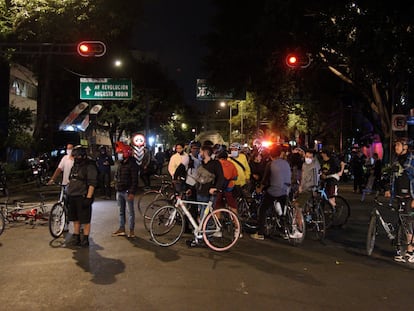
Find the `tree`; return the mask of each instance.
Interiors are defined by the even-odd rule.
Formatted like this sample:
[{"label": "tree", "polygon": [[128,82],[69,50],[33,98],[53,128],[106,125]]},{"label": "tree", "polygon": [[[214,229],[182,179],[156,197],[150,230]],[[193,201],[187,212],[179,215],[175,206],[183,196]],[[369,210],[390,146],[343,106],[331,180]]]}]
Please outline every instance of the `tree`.
[{"label": "tree", "polygon": [[21,109],[17,108],[13,106],[9,106],[8,130],[9,128],[7,139],[3,143],[2,148],[8,149],[8,159],[13,150],[21,149],[25,151],[29,151],[34,142],[30,131],[34,130],[31,128],[33,120],[33,113],[29,108]]}]

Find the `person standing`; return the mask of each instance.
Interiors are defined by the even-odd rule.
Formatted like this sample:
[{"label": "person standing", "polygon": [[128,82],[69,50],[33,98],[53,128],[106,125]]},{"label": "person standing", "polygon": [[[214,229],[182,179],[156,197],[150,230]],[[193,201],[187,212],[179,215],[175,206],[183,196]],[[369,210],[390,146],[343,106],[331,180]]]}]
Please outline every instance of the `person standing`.
[{"label": "person standing", "polygon": [[168,164],[168,172],[174,180],[174,176],[178,167],[183,163],[188,162],[188,155],[184,150],[184,144],[178,142],[175,146],[175,152],[171,157]]},{"label": "person standing", "polygon": [[[402,212],[409,214],[414,212],[414,153],[409,151],[409,140],[406,138],[397,138],[395,142],[395,158],[392,165],[393,172],[391,188],[385,192],[385,197],[398,197],[407,202],[405,206],[406,210]],[[407,251],[403,255],[399,249],[393,259],[398,262],[405,262],[414,263],[414,247],[413,243],[407,244]],[[409,227],[409,231],[406,235],[407,237],[407,241],[412,242],[414,225],[412,223],[408,225]]]},{"label": "person standing", "polygon": [[155,157],[157,165],[157,171],[158,175],[162,175],[162,171],[164,163],[166,159],[166,155],[165,152],[162,151],[162,147],[159,147],[157,152],[154,157]]},{"label": "person standing", "polygon": [[111,197],[111,166],[114,165],[114,161],[110,155],[108,155],[107,150],[105,146],[101,146],[99,149],[99,154],[96,160],[98,171],[98,183],[105,198],[106,199],[110,199]]},{"label": "person standing", "polygon": [[63,172],[61,185],[66,188],[67,184],[69,183],[69,179],[70,173],[74,163],[74,159],[72,153],[73,148],[73,144],[69,143],[66,147],[66,155],[63,156],[58,165],[58,166],[50,179],[48,183],[48,185],[50,185],[54,184],[56,180],[61,173]]},{"label": "person standing", "polygon": [[129,229],[128,238],[135,238],[134,226],[135,228],[135,213],[133,203],[138,187],[138,166],[133,156],[133,152],[132,147],[121,142],[117,143],[116,152],[118,154],[119,164],[115,176],[116,198],[119,209],[119,227],[116,231],[112,233],[112,236],[126,236],[125,226],[126,228],[126,209],[128,209],[128,217]]},{"label": "person standing", "polygon": [[[291,169],[289,163],[283,158],[282,149],[279,145],[271,148],[270,152],[270,156],[272,160],[266,167],[263,179],[260,186],[256,192],[261,193],[264,188],[266,191],[263,200],[263,202],[259,208],[258,228],[258,232],[251,235],[251,238],[258,240],[264,240],[264,228],[267,210],[269,207],[273,206],[275,201],[279,202],[281,207],[284,207],[286,204],[288,192],[291,182]],[[282,209],[278,212],[282,213]]]},{"label": "person standing", "polygon": [[234,197],[239,197],[243,195],[244,188],[247,192],[248,185],[250,181],[251,172],[250,167],[246,155],[240,152],[241,147],[239,143],[232,143],[230,146],[230,155],[228,159],[236,166],[238,178],[235,181],[235,186],[233,191]]},{"label": "person standing", "polygon": [[355,193],[357,192],[362,193],[364,182],[364,165],[366,161],[366,157],[365,156],[360,149],[359,149],[354,152],[350,162],[352,171],[354,176],[354,184],[353,189]]},{"label": "person standing", "polygon": [[[68,208],[68,219],[73,222],[74,231],[71,239],[68,244],[72,246],[77,246],[88,247],[89,243],[90,225],[92,213],[92,205],[94,198],[94,191],[97,184],[97,171],[95,163],[87,157],[87,152],[85,147],[79,145],[74,147],[72,153],[74,160],[73,166],[70,172],[69,181],[67,186]],[[80,228],[83,224],[83,235],[82,240],[80,234]]]}]

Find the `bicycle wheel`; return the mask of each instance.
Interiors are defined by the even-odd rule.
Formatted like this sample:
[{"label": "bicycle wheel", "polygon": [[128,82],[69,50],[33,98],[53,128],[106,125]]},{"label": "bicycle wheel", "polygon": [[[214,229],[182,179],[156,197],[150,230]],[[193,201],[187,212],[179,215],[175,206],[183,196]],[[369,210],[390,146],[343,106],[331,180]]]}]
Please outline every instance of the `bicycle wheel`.
[{"label": "bicycle wheel", "polygon": [[236,214],[230,210],[222,208],[222,209],[215,210],[211,213],[207,215],[203,223],[203,237],[204,241],[208,247],[215,251],[224,251],[229,249],[234,246],[238,239],[241,231],[240,223]]},{"label": "bicycle wheel", "polygon": [[5,222],[4,217],[2,212],[0,210],[0,236],[3,232],[5,227]]},{"label": "bicycle wheel", "polygon": [[366,245],[367,255],[370,256],[371,256],[372,253],[375,245],[375,243],[377,232],[377,217],[373,214],[372,213],[370,220],[367,235],[367,240]]},{"label": "bicycle wheel", "polygon": [[171,204],[172,203],[165,199],[158,199],[148,204],[150,205],[148,205],[145,209],[145,211],[143,215],[143,220],[145,229],[148,231],[150,231],[150,226],[151,220],[156,211],[160,208],[167,205]]},{"label": "bicycle wheel", "polygon": [[325,237],[326,229],[325,220],[325,216],[319,204],[315,206],[311,206],[309,212],[310,219],[306,221],[307,227],[307,234],[312,236],[312,238],[322,241]]},{"label": "bicycle wheel", "polygon": [[157,245],[165,247],[170,246],[174,244],[179,240],[182,235],[184,231],[184,216],[180,210],[173,206],[168,205],[162,207],[155,212],[151,220],[150,227],[150,233],[152,239]]},{"label": "bicycle wheel", "polygon": [[287,206],[285,225],[287,230],[289,243],[296,246],[302,243],[305,239],[306,227],[305,221],[302,213],[296,213],[296,209],[291,206]]},{"label": "bicycle wheel", "polygon": [[331,204],[327,201],[322,201],[320,204],[321,210],[323,211],[325,220],[325,225],[326,229],[330,228],[333,224],[334,218],[334,214],[335,212]]},{"label": "bicycle wheel", "polygon": [[237,209],[239,218],[242,223],[244,223],[251,219],[250,206],[246,200],[245,198],[240,198],[237,202]]},{"label": "bicycle wheel", "polygon": [[167,199],[160,191],[156,190],[149,190],[141,195],[138,200],[137,203],[137,207],[138,211],[142,216],[149,204],[156,200],[161,199]]},{"label": "bicycle wheel", "polygon": [[49,216],[48,225],[49,223],[49,230],[52,237],[56,238],[60,237],[64,230],[65,225],[66,221],[66,215],[63,204],[61,203],[55,203],[52,207]]},{"label": "bicycle wheel", "polygon": [[336,196],[335,199],[336,204],[335,208],[335,212],[333,216],[332,226],[342,226],[346,224],[350,215],[350,207],[346,199],[340,196]]}]

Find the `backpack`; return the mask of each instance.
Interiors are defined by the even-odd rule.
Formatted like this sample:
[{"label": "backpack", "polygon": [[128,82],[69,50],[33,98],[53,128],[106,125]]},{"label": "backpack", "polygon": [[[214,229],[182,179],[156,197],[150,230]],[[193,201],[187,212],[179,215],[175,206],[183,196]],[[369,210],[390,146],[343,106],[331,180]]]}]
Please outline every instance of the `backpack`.
[{"label": "backpack", "polygon": [[201,165],[197,168],[195,179],[199,185],[201,185],[213,182],[215,179],[215,174],[214,174],[210,172],[205,168]]},{"label": "backpack", "polygon": [[174,174],[173,179],[179,181],[185,181],[187,176],[187,170],[184,164],[181,163],[176,169]]}]

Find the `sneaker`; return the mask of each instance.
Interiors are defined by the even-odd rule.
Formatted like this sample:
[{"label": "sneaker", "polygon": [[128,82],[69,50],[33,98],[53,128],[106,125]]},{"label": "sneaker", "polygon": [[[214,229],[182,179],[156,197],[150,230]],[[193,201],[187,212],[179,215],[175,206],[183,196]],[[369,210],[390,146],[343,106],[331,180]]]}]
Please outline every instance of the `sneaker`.
[{"label": "sneaker", "polygon": [[264,235],[259,234],[257,233],[253,233],[255,234],[251,234],[250,236],[252,239],[259,240],[264,240]]},{"label": "sneaker", "polygon": [[291,234],[289,234],[289,238],[295,239],[299,239],[303,237],[303,233],[298,230],[296,230]]},{"label": "sneaker", "polygon": [[399,262],[406,262],[406,261],[405,257],[399,254],[398,254],[394,256],[394,261]]},{"label": "sneaker", "polygon": [[80,246],[83,247],[89,247],[89,241],[88,236],[83,236],[83,238],[81,242],[80,241]]},{"label": "sneaker", "polygon": [[135,238],[136,237],[134,233],[134,230],[130,230],[128,236],[128,238]]},{"label": "sneaker", "polygon": [[125,236],[126,234],[124,229],[119,229],[111,234],[113,235],[111,236]]},{"label": "sneaker", "polygon": [[193,248],[193,247],[197,247],[198,245],[198,241],[194,239],[195,240],[187,240],[186,242],[187,246]]},{"label": "sneaker", "polygon": [[405,261],[410,263],[414,263],[414,253],[408,254],[410,253],[406,253],[405,256]]},{"label": "sneaker", "polygon": [[80,235],[76,234],[73,234],[69,241],[66,244],[66,246],[72,247],[77,246],[81,246],[81,242]]}]

